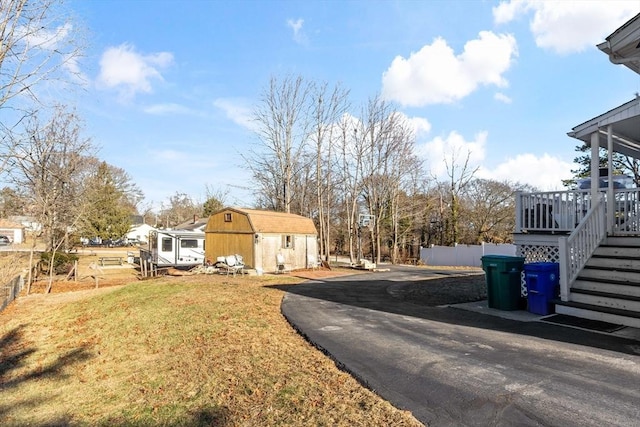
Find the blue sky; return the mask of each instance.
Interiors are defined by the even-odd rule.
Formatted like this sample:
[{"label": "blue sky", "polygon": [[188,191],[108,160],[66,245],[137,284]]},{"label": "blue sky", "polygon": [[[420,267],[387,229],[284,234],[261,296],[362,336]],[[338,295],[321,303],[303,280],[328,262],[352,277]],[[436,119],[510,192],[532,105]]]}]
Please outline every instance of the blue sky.
[{"label": "blue sky", "polygon": [[88,50],[81,66],[88,84],[77,105],[86,122],[86,132],[100,148],[99,157],[126,170],[147,196],[146,204],[155,208],[177,192],[189,193],[196,201],[204,201],[206,189],[229,190],[228,204],[251,207],[253,200],[242,188],[251,182],[241,156],[257,139],[250,126],[251,111],[271,76],[300,75],[306,79],[338,84],[350,90],[354,115],[369,98],[379,94],[392,102],[415,124],[417,147],[430,176],[444,178],[443,158],[454,150],[471,153],[472,165],[480,167],[478,177],[529,183],[544,190],[561,189],[560,179],[569,177],[577,141],[565,135],[571,128],[633,98],[640,89],[640,77],[624,67],[614,65],[594,46],[640,11],[640,0],[626,1],[535,2],[525,1],[252,1],[72,0],[68,4],[87,31]]}]

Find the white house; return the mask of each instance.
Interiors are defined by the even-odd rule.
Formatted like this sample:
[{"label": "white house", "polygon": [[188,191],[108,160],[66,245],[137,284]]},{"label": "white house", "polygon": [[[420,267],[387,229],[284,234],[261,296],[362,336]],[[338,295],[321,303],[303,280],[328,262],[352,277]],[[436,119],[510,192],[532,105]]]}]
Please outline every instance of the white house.
[{"label": "white house", "polygon": [[126,235],[126,238],[132,240],[137,240],[144,243],[148,242],[148,237],[150,232],[156,230],[155,228],[147,224],[138,224],[134,225]]}]

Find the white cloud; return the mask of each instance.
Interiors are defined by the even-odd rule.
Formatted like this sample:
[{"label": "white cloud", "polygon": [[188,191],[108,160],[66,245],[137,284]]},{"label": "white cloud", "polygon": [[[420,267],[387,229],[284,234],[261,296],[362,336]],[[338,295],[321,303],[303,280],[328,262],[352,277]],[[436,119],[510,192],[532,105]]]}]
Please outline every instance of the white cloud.
[{"label": "white cloud", "polygon": [[551,156],[545,153],[541,157],[531,154],[521,154],[504,162],[493,169],[481,168],[478,172],[477,177],[482,178],[503,181],[517,182],[525,184],[529,184],[543,191],[552,191],[564,189],[561,181],[572,177],[571,169],[576,166],[572,164]]},{"label": "white cloud", "polygon": [[218,98],[213,103],[214,106],[224,111],[227,117],[228,118],[237,124],[249,130],[254,130],[256,126],[252,116],[252,108],[247,100],[235,98]]},{"label": "white cloud", "polygon": [[108,48],[103,54],[100,61],[100,72],[97,81],[99,87],[118,90],[122,99],[127,100],[133,97],[138,93],[152,93],[152,80],[163,81],[160,70],[169,67],[173,62],[173,55],[167,52],[163,52],[146,55],[136,52],[134,48],[128,44],[123,44],[119,46]]},{"label": "white cloud", "polygon": [[502,1],[498,6],[493,8],[494,21],[497,25],[507,23],[529,13],[534,13],[530,23],[530,29],[538,47],[551,50],[561,54],[565,54],[582,51],[599,43],[622,24],[638,13],[638,3],[634,1],[623,0],[613,1],[549,1],[524,0]]},{"label": "white cloud", "polygon": [[498,93],[494,94],[494,99],[500,102],[502,102],[506,104],[510,104],[512,103],[512,99],[506,95],[500,92],[496,92]]},{"label": "white cloud", "polygon": [[418,138],[422,135],[425,135],[429,133],[431,129],[431,123],[427,119],[419,117],[406,117],[406,119],[413,129],[416,137]]},{"label": "white cloud", "polygon": [[446,180],[448,176],[447,164],[454,164],[459,172],[468,158],[468,171],[480,166],[485,157],[485,147],[488,134],[484,131],[475,135],[473,141],[466,141],[463,136],[453,130],[446,138],[437,137],[432,140],[417,146],[417,154],[426,161],[425,163],[432,176],[438,180]]},{"label": "white cloud", "polygon": [[438,38],[430,45],[426,45],[416,53],[412,53],[408,58],[397,56],[382,76],[382,93],[385,98],[396,101],[405,106],[421,106],[442,103],[452,103],[470,94],[480,85],[493,85],[504,88],[509,82],[502,76],[510,67],[514,58],[517,54],[517,45],[514,36],[483,31],[478,38],[467,42],[462,53],[456,56],[453,50],[444,39]]},{"label": "white cloud", "polygon": [[303,31],[303,27],[304,21],[303,19],[298,19],[295,21],[290,18],[287,22],[287,26],[293,30],[293,38],[295,42],[302,45],[306,45],[308,43],[308,39],[306,35]]}]

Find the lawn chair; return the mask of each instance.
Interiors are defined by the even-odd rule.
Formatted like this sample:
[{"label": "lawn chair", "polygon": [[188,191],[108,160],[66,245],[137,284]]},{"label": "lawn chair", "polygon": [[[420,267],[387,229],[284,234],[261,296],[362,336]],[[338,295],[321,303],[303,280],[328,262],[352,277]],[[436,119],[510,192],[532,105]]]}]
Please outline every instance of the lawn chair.
[{"label": "lawn chair", "polygon": [[232,255],[224,257],[218,257],[217,260],[216,266],[219,270],[221,274],[226,274],[227,276],[232,273],[235,278],[236,273],[239,272],[243,273],[244,264],[238,262],[236,255]]},{"label": "lawn chair", "polygon": [[244,270],[245,266],[242,255],[236,254],[234,254],[236,262],[235,266],[238,271],[242,274],[244,274],[245,271]]},{"label": "lawn chair", "polygon": [[289,272],[291,271],[291,267],[285,264],[285,259],[283,255],[281,254],[277,254],[276,257],[276,274]]}]

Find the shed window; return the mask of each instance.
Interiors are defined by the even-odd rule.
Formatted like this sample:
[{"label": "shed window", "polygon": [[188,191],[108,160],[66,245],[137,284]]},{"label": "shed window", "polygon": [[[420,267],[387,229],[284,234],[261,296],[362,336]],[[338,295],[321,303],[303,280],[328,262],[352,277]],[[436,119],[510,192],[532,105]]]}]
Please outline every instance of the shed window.
[{"label": "shed window", "polygon": [[161,251],[166,252],[171,252],[172,250],[172,238],[162,238],[162,242]]},{"label": "shed window", "polygon": [[224,216],[224,221],[227,222],[232,222],[232,214],[230,213],[225,213]]},{"label": "shed window", "polygon": [[282,238],[282,248],[288,249],[292,249],[293,247],[293,236],[291,235],[283,235]]}]

